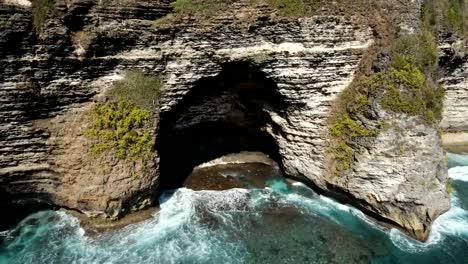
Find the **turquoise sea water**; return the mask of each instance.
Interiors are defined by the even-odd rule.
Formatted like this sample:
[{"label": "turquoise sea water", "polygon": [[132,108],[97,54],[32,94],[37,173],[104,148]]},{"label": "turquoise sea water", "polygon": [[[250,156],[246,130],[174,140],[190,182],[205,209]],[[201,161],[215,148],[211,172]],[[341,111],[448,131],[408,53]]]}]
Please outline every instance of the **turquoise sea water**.
[{"label": "turquoise sea water", "polygon": [[450,156],[450,174],[454,190],[452,197],[452,209],[435,221],[429,240],[423,243],[410,239],[396,230],[387,230],[376,225],[358,210],[316,194],[302,184],[290,185],[280,179],[268,181],[269,189],[235,189],[223,191],[194,191],[187,189],[180,189],[167,193],[162,199],[161,209],[151,220],[128,226],[122,230],[90,238],[81,227],[77,219],[63,212],[42,211],[29,216],[11,230],[0,233],[0,263],[145,263],[363,263],[468,263],[468,156]]}]

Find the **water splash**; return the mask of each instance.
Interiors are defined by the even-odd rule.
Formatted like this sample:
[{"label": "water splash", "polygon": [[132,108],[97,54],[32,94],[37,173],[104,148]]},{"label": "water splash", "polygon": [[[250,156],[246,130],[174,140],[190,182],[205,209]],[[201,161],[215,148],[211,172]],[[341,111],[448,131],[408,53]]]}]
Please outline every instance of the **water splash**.
[{"label": "water splash", "polygon": [[4,241],[0,246],[0,263],[151,263],[363,263],[461,263],[468,258],[468,211],[468,194],[462,191],[468,188],[468,167],[456,167],[449,170],[449,176],[453,179],[454,193],[452,199],[452,209],[435,221],[428,241],[424,243],[416,241],[395,230],[388,230],[377,225],[358,210],[350,206],[341,204],[329,198],[318,195],[301,183],[288,184],[278,179],[267,182],[267,189],[235,189],[224,191],[194,191],[182,188],[161,197],[161,210],[149,220],[128,226],[121,230],[91,239],[84,232],[76,218],[62,212],[45,211],[31,215],[14,228],[0,234]]},{"label": "water splash", "polygon": [[[445,240],[449,237],[465,240],[465,242],[468,242],[468,211],[461,207],[460,193],[455,189],[451,197],[451,209],[436,219],[432,225],[431,232],[427,241],[423,243],[410,238],[402,233],[398,230],[392,229],[390,233],[390,237],[395,246],[397,246],[400,250],[413,253],[417,253],[426,252],[440,246]],[[468,166],[450,168],[448,172],[450,180],[468,182]],[[453,154],[449,156],[451,162],[454,157],[457,162],[466,161],[468,164],[468,156]],[[456,187],[460,184],[455,183],[451,183]],[[462,197],[467,200],[468,200],[468,197]]]}]

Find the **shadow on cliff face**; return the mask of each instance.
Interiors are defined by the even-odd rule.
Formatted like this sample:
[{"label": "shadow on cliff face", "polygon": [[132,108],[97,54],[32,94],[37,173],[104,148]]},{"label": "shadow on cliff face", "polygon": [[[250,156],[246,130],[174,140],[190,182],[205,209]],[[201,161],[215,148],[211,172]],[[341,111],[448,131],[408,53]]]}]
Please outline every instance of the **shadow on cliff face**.
[{"label": "shadow on cliff face", "polygon": [[[57,209],[51,205],[43,202],[47,200],[47,194],[40,194],[40,199],[36,199],[35,194],[32,194],[19,197],[14,197],[6,191],[0,186],[0,210],[2,213],[2,217],[0,217],[0,232],[7,230],[11,228],[17,224],[29,215],[36,212],[41,210],[52,209]],[[20,200],[23,202],[15,203],[9,201],[17,201]],[[2,242],[0,238],[0,244]]]},{"label": "shadow on cliff face", "polygon": [[242,151],[259,151],[268,155],[281,166],[281,159],[277,143],[272,135],[280,132],[272,121],[270,113],[281,115],[287,108],[287,103],[279,92],[276,83],[254,66],[246,62],[233,62],[225,65],[218,76],[200,79],[184,98],[168,112],[162,113],[158,137],[157,148],[160,158],[160,184],[159,191],[181,187],[184,180],[191,172],[195,166],[230,153],[236,153]]}]

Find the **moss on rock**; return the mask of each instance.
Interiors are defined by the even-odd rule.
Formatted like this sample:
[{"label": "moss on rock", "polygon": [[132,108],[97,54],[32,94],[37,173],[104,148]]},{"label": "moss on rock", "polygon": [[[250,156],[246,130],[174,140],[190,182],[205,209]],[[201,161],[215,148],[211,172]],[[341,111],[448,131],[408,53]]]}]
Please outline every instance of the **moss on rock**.
[{"label": "moss on rock", "polygon": [[33,23],[34,29],[38,32],[42,31],[43,28],[49,16],[53,14],[55,12],[55,8],[56,0],[35,0],[33,1],[32,2],[32,7]]},{"label": "moss on rock", "polygon": [[444,94],[444,89],[432,80],[437,68],[437,52],[435,39],[429,31],[424,30],[419,34],[399,36],[395,35],[394,39],[389,47],[382,47],[382,53],[386,54],[390,59],[388,63],[378,71],[366,76],[362,74],[357,76],[354,80],[339,96],[335,104],[335,111],[329,121],[329,132],[331,136],[331,160],[340,161],[331,164],[338,164],[335,168],[331,168],[335,175],[339,175],[341,171],[352,168],[354,157],[356,142],[360,138],[368,138],[376,136],[380,132],[388,130],[389,123],[374,114],[373,120],[361,121],[371,114],[372,109],[379,105],[390,113],[403,113],[413,116],[419,116],[427,125],[436,126],[441,119]]},{"label": "moss on rock", "polygon": [[96,141],[91,148],[92,153],[97,154],[101,154],[108,150],[114,150],[117,157],[122,159],[128,157],[133,157],[145,155],[151,150],[154,143],[149,131],[145,131],[145,127],[150,119],[150,113],[138,107],[131,103],[122,100],[110,102],[100,105],[95,106],[91,112],[91,128],[87,131],[87,135]]},{"label": "moss on rock", "polygon": [[147,76],[142,72],[138,70],[132,70],[127,72],[124,79],[115,82],[112,88],[107,92],[108,102],[98,104],[91,110],[90,117],[90,127],[87,132],[87,136],[92,140],[91,152],[94,154],[101,154],[111,151],[117,158],[124,159],[130,157],[136,158],[147,156],[151,151],[155,143],[153,132],[155,129],[152,124],[152,119],[157,118],[153,115],[157,110],[158,98],[161,81],[158,77]]}]

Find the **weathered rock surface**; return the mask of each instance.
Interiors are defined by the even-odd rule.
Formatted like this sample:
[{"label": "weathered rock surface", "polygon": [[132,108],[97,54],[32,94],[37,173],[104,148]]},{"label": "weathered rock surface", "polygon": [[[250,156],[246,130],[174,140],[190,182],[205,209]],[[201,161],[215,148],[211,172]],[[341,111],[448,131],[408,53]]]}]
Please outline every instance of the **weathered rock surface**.
[{"label": "weathered rock surface", "polygon": [[447,132],[461,132],[468,131],[468,54],[466,51],[468,48],[464,42],[460,40],[452,40],[445,43],[440,47],[442,52],[441,65],[445,71],[444,77],[441,80],[446,90],[443,119],[441,123],[442,128]]},{"label": "weathered rock surface", "polygon": [[[58,16],[48,21],[44,32],[38,36],[33,32],[30,7],[11,4],[0,4],[0,18],[6,21],[0,32],[0,133],[0,186],[16,202],[34,199],[76,209],[93,215],[102,214],[115,217],[134,206],[143,207],[154,194],[159,181],[159,157],[168,159],[156,147],[153,164],[123,164],[111,159],[96,160],[89,156],[88,143],[83,135],[87,125],[86,114],[94,99],[127,69],[136,67],[153,74],[163,74],[166,79],[161,98],[161,121],[158,130],[165,134],[183,135],[209,124],[215,132],[236,129],[249,136],[252,126],[258,138],[239,137],[223,138],[221,133],[219,145],[232,139],[239,140],[251,150],[270,151],[287,175],[307,181],[329,194],[344,197],[351,203],[421,239],[427,236],[432,221],[448,208],[448,198],[444,191],[446,174],[440,140],[435,129],[422,125],[406,116],[388,116],[403,133],[394,129],[381,133],[373,146],[361,150],[354,172],[342,179],[326,177],[327,122],[333,100],[350,83],[363,55],[373,42],[373,29],[348,16],[319,16],[296,19],[279,18],[266,6],[249,7],[246,0],[232,3],[232,12],[215,17],[201,25],[195,25],[190,18],[183,19],[180,24],[154,27],[154,20],[170,12],[169,1],[108,2],[105,6],[90,0],[74,0],[57,4]],[[450,88],[457,92],[448,95],[446,104],[455,108],[447,108],[444,118],[449,127],[465,128],[459,122],[458,109],[463,106],[465,78]],[[260,84],[273,89],[268,98],[243,96]],[[273,143],[274,148],[260,149],[263,139]],[[414,27],[414,15],[409,15],[407,28]],[[76,38],[78,31],[85,31],[86,41]],[[207,91],[218,86],[224,88],[212,94]],[[377,109],[380,115],[387,116],[384,111]],[[195,94],[200,101],[190,99]],[[395,149],[397,142],[402,149]]]},{"label": "weathered rock surface", "polygon": [[456,152],[468,152],[468,65],[467,42],[453,37],[446,40],[441,46],[441,65],[444,70],[444,74],[441,80],[446,89],[443,118],[441,126],[444,131],[443,140],[444,147],[447,151]]},{"label": "weathered rock surface", "polygon": [[437,128],[429,127],[415,117],[409,117],[403,114],[397,115],[379,111],[382,119],[388,121],[388,128],[380,132],[370,145],[361,147],[352,173],[343,178],[334,179],[336,187],[360,202],[366,204],[365,209],[370,209],[372,213],[377,213],[377,218],[383,217],[392,221],[406,230],[414,236],[420,239],[425,239],[430,229],[431,222],[450,207],[445,185],[447,178],[447,164],[442,158],[444,154]]}]

